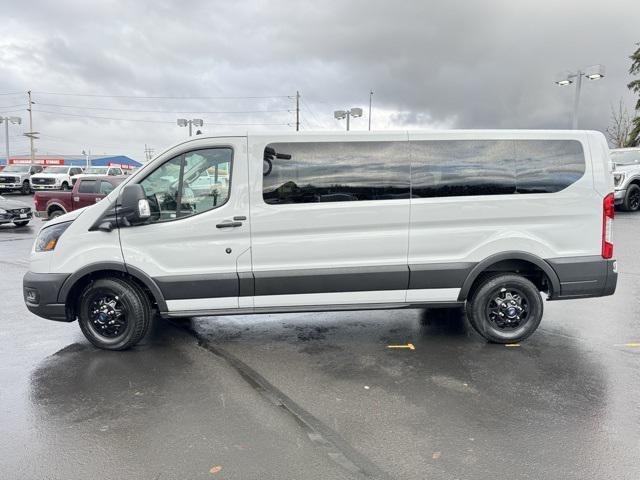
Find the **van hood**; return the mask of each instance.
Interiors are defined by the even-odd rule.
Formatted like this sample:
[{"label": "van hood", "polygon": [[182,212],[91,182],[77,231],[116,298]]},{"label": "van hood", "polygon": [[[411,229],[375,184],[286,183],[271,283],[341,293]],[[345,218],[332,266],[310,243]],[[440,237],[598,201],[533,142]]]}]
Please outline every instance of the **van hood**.
[{"label": "van hood", "polygon": [[84,207],[67,213],[48,221],[44,227],[48,227],[60,223],[68,222],[76,220],[88,207]]}]

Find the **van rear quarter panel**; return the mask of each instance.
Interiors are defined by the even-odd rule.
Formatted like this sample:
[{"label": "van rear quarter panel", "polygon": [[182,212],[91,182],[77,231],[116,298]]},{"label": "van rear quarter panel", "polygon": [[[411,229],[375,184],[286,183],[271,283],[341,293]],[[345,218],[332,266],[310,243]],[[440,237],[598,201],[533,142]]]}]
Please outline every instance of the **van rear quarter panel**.
[{"label": "van rear quarter panel", "polygon": [[514,194],[506,195],[423,198],[412,198],[410,215],[409,264],[445,263],[450,262],[479,262],[494,254],[509,251],[523,251],[544,258],[599,255],[601,250],[602,208],[603,195],[595,190],[588,135],[582,132],[497,132],[444,132],[440,134],[409,133],[410,140],[515,139],[541,140],[548,139],[567,139],[580,141],[585,155],[585,174],[576,182],[558,193]]}]

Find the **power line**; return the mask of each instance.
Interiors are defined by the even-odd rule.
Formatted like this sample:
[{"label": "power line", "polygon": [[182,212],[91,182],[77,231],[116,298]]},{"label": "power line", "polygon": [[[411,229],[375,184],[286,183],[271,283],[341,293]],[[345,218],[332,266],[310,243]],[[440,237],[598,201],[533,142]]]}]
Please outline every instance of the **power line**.
[{"label": "power line", "polygon": [[21,104],[7,105],[1,105],[0,108],[5,109],[3,108],[8,108],[19,107],[23,106],[22,102]]},{"label": "power line", "polygon": [[110,98],[146,99],[176,99],[180,100],[193,99],[264,99],[287,98],[295,98],[295,96],[289,95],[263,96],[157,96],[135,95],[115,95],[93,94],[83,94],[54,92],[47,92],[33,91],[32,94],[45,95],[70,96],[87,97]]},{"label": "power line", "polygon": [[116,111],[121,112],[150,113],[181,113],[204,114],[242,114],[265,113],[289,113],[292,111],[288,109],[274,110],[257,110],[235,111],[201,111],[179,110],[146,110],[124,109],[105,107],[80,106],[76,105],[69,105],[53,104],[38,102],[38,105],[41,105],[51,107],[70,108],[92,110]]},{"label": "power line", "polygon": [[23,95],[26,93],[24,92],[7,92],[3,93],[0,93],[0,95],[6,96],[15,95],[15,96],[19,95]]},{"label": "power line", "polygon": [[[97,116],[59,112],[55,112],[37,109],[39,110],[34,110],[34,113],[41,113],[56,116],[65,116],[83,118],[100,119],[105,120],[126,121],[146,123],[167,124],[175,124],[174,121],[144,119],[137,119],[113,117]],[[269,125],[273,126],[278,125],[283,126],[289,124],[285,123],[260,123],[262,122],[254,123],[216,123],[207,120],[207,125],[222,126],[240,126],[263,125]]]}]

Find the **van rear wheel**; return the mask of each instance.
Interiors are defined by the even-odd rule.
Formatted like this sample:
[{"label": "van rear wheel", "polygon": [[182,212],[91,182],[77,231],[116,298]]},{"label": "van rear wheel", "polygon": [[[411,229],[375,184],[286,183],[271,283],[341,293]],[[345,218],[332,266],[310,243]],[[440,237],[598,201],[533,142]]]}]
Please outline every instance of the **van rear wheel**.
[{"label": "van rear wheel", "polygon": [[111,277],[99,279],[92,282],[82,292],[78,308],[78,317],[80,328],[87,339],[96,347],[109,350],[125,350],[137,344],[144,336],[148,330],[152,314],[151,306],[148,297],[136,284],[123,279]]},{"label": "van rear wheel", "polygon": [[516,343],[529,337],[538,327],[542,318],[543,310],[543,303],[540,293],[535,285],[523,276],[515,274],[500,274],[488,278],[481,283],[467,303],[467,316],[472,327],[488,341],[496,343]]}]

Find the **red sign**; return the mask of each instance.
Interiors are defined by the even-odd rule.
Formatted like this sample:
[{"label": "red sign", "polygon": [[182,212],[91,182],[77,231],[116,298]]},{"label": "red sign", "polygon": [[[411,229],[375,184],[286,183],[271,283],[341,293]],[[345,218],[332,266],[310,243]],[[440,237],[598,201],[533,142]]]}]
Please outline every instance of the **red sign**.
[{"label": "red sign", "polygon": [[[40,165],[64,165],[64,159],[38,159],[34,159],[34,163]],[[31,160],[28,158],[9,158],[8,164],[31,164]]]},{"label": "red sign", "polygon": [[113,167],[120,168],[124,170],[130,170],[134,168],[130,165],[126,164],[119,164],[111,162],[109,162],[108,165],[108,167]]}]

